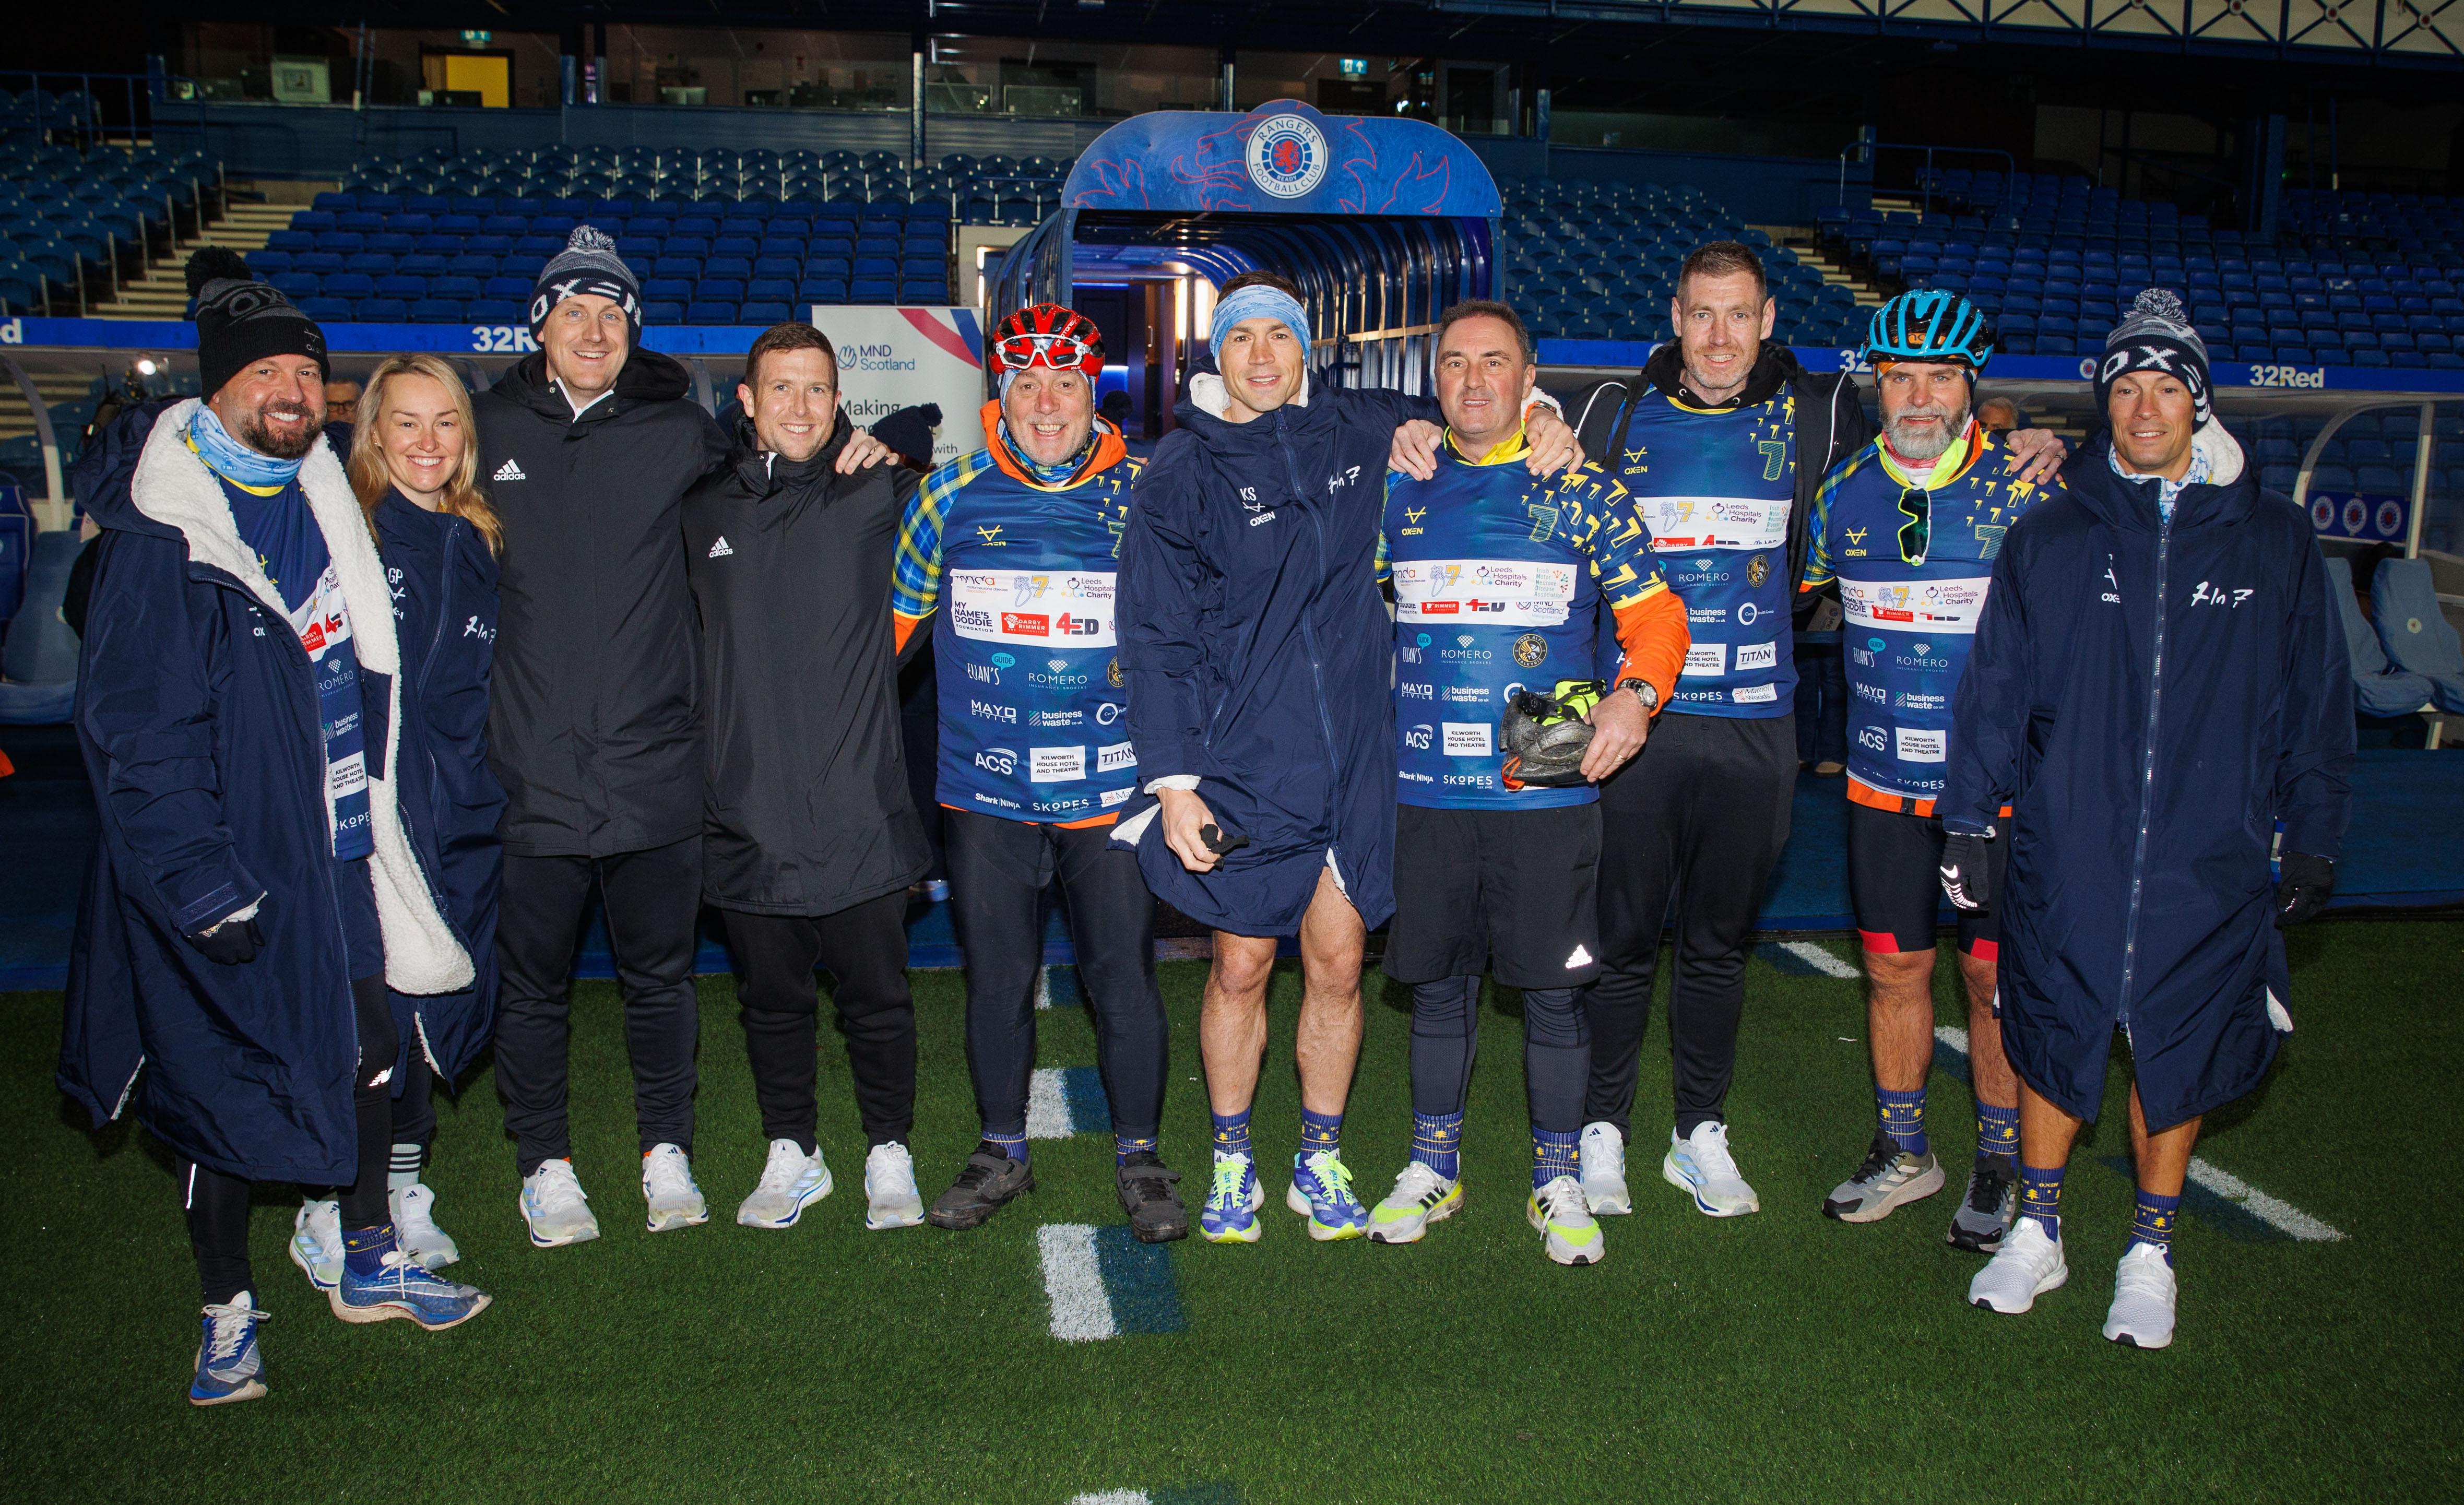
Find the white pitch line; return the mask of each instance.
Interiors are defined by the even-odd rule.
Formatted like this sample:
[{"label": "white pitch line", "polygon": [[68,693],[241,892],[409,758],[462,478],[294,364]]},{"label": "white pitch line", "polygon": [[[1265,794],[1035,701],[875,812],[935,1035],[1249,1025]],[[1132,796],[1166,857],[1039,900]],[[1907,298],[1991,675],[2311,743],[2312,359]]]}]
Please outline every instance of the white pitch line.
[{"label": "white pitch line", "polygon": [[1053,1140],[1070,1137],[1073,1131],[1071,1115],[1064,1084],[1064,1073],[1059,1069],[1036,1069],[1031,1073],[1024,1132],[1029,1140]]},{"label": "white pitch line", "polygon": [[1045,1225],[1038,1231],[1042,1267],[1051,1310],[1050,1334],[1066,1343],[1115,1339],[1119,1333],[1110,1298],[1103,1286],[1095,1248],[1095,1228],[1087,1225]]},{"label": "white pitch line", "polygon": [[1810,941],[1779,941],[1778,947],[1811,965],[1823,974],[1839,979],[1858,979],[1862,975],[1858,967],[1835,955],[1820,945]]},{"label": "white pitch line", "polygon": [[[2188,1168],[2189,1180],[2210,1193],[2231,1203],[2299,1241],[2340,1241],[2346,1237],[2342,1231],[2294,1206],[2253,1186],[2201,1158],[2192,1157]],[[1964,1066],[1969,1054],[1969,1032],[1956,1027],[1936,1027],[1935,1039],[1958,1053]]]},{"label": "white pitch line", "polygon": [[1052,1007],[1049,983],[1049,968],[1040,964],[1037,968],[1034,994],[1034,1007],[1039,1010],[1048,1009]]},{"label": "white pitch line", "polygon": [[1139,1490],[1117,1490],[1099,1493],[1084,1493],[1070,1498],[1067,1505],[1151,1505],[1151,1496],[1147,1492]]},{"label": "white pitch line", "polygon": [[2194,1156],[2188,1166],[2189,1179],[2212,1194],[2236,1205],[2299,1241],[2341,1241],[2346,1236],[2340,1230]]}]

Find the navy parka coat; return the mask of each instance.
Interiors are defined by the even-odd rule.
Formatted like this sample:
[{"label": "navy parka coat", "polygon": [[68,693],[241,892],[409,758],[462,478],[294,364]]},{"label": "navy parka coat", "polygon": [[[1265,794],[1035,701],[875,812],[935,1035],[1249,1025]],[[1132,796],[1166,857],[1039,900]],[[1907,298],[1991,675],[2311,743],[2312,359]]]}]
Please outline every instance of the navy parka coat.
[{"label": "navy parka coat", "polygon": [[[169,409],[147,435],[128,491],[98,497],[93,513],[104,535],[83,642],[76,721],[101,824],[73,941],[58,1083],[99,1125],[132,1103],[144,1125],[175,1152],[239,1178],[343,1185],[358,1174],[351,1084],[358,1049],[331,832],[322,723],[310,663],[218,483],[184,441],[194,400]],[[396,805],[400,708],[398,646],[376,548],[339,458],[320,442],[297,477],[340,575],[363,678],[374,854],[368,860],[391,986],[413,993],[467,988],[475,974],[406,838]],[[249,963],[215,964],[185,939],[258,900],[265,944]]]},{"label": "navy parka coat", "polygon": [[2109,438],[2094,438],[2065,466],[2066,492],[2045,496],[2009,530],[1954,705],[1953,759],[1940,813],[1956,827],[1984,829],[2007,803],[2008,869],[2000,899],[1999,1004],[2005,1047],[2019,1076],[2066,1112],[2093,1121],[2101,1105],[2112,1030],[2126,1030],[2147,1123],[2158,1131],[2233,1101],[2260,1082],[2290,1022],[2285,951],[2273,920],[2272,846],[2279,820],[2284,850],[2336,857],[2348,822],[2354,739],[2349,660],[2308,518],[2251,479],[2238,448],[2213,425],[2201,432],[2217,482],[2184,488],[2169,527],[2160,527],[2157,480],[2127,481],[2109,466]]},{"label": "navy parka coat", "polygon": [[1331,852],[1348,896],[1372,928],[1392,917],[1397,762],[1391,698],[1392,628],[1374,571],[1394,431],[1408,419],[1444,420],[1435,399],[1381,389],[1324,389],[1240,425],[1221,419],[1220,377],[1201,376],[1134,486],[1121,550],[1119,655],[1141,781],[1190,773],[1221,830],[1251,839],[1208,874],[1190,874],[1162,838],[1154,796],[1141,791],[1128,802],[1113,839],[1133,844],[1154,893],[1194,919],[1232,933],[1263,937],[1295,934]]},{"label": "navy parka coat", "polygon": [[473,986],[451,993],[423,996],[393,990],[390,999],[406,1052],[420,1049],[449,1086],[491,1039],[497,973],[494,937],[503,859],[496,830],[507,799],[486,757],[489,689],[497,614],[496,564],[479,529],[459,516],[424,511],[395,492],[382,500],[374,516],[401,653],[401,717],[397,757],[400,814],[412,848],[444,901],[445,918],[475,965]]}]

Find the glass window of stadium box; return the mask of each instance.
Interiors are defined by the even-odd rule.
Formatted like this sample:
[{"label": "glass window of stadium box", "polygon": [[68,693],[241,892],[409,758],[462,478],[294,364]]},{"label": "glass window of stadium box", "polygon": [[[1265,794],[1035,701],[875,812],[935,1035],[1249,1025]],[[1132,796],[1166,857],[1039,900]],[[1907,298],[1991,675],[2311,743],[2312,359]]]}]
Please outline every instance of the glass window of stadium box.
[{"label": "glass window of stadium box", "polygon": [[[1435,120],[1439,94],[1439,65],[1434,59],[1375,56],[1347,58],[1329,54],[1242,51],[1236,58],[1234,93],[1237,107],[1244,112],[1276,99],[1298,99],[1330,115],[1382,115]],[[1507,71],[1500,65],[1484,65],[1502,77]],[[1503,104],[1492,102],[1489,108],[1502,117]]]},{"label": "glass window of stadium box", "polygon": [[[370,61],[367,104],[454,103],[506,107],[554,108],[560,100],[561,68],[558,36],[553,33],[371,30],[365,39]],[[192,23],[183,29],[183,64],[209,99],[236,99],[289,103],[352,103],[361,41],[357,28]],[[319,68],[325,80],[322,99],[317,86]]]},{"label": "glass window of stadium box", "polygon": [[912,55],[906,34],[619,25],[607,26],[608,102],[693,104],[901,111],[912,108]]},{"label": "glass window of stadium box", "polygon": [[1155,109],[1212,108],[1221,94],[1212,49],[1111,45],[991,37],[931,37],[926,71],[927,110],[933,114],[1118,119]]}]

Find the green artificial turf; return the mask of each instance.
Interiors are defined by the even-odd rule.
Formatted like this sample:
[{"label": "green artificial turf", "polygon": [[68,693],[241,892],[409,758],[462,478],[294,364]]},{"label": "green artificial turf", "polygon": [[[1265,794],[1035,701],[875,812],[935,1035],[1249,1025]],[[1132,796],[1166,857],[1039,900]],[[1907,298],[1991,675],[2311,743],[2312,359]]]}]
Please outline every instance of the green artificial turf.
[{"label": "green artificial turf", "polygon": [[[2065,1194],[2072,1282],[2024,1317],[1992,1317],[1962,1304],[1976,1261],[1945,1246],[1948,1193],[1860,1228],[1823,1220],[1819,1201],[1859,1161],[1872,1130],[1860,984],[1751,964],[1731,1134],[1762,1214],[1709,1221],[1656,1176],[1669,1092],[1664,1031],[1655,1014],[1630,1164],[1638,1212],[1606,1221],[1606,1264],[1573,1271],[1547,1264],[1521,1212],[1529,1176],[1515,995],[1490,992],[1464,1153],[1468,1207],[1415,1248],[1311,1244],[1270,1174],[1267,1234],[1253,1248],[1178,1244],[1170,1254],[1187,1331],[1071,1346],[1047,1336],[1036,1226],[1119,1221],[1102,1136],[1036,1144],[1039,1189],[975,1232],[862,1230],[861,1153],[844,1052],[824,1035],[821,1134],[839,1189],[785,1234],[731,1224],[764,1155],[729,979],[705,979],[697,1168],[714,1222],[654,1237],[642,1232],[627,1079],[613,985],[577,988],[575,1161],[606,1231],[596,1244],[534,1251],[516,1216],[513,1154],[486,1074],[445,1104],[430,1183],[466,1259],[450,1273],[495,1293],[494,1308],[451,1333],[340,1324],[288,1263],[285,1188],[264,1187],[253,1227],[271,1397],[206,1411],[184,1403],[196,1329],[194,1277],[163,1150],[126,1122],[91,1136],[50,1088],[59,995],[0,995],[0,1058],[15,1087],[0,1102],[0,1266],[9,1271],[0,1473],[14,1499],[747,1499],[1066,1501],[1080,1492],[1142,1489],[1157,1501],[2431,1499],[2458,1490],[2457,1063],[2464,1031],[2464,924],[2328,924],[2294,936],[2296,1035],[2263,1091],[2216,1118],[2202,1156],[2345,1232],[2343,1243],[2238,1243],[2193,1218],[2180,1231],[2181,1339],[2161,1354],[2116,1348],[2098,1336],[2131,1208],[2128,1183],[2100,1162],[2127,1152],[2118,1062],[2103,1121],[2079,1147]],[[1345,1153],[1372,1201],[1405,1161],[1410,1126],[1403,991],[1375,979]],[[930,1198],[975,1140],[955,972],[915,974],[924,1038],[915,1151]],[[1202,1197],[1206,1123],[1194,1029],[1202,963],[1164,967],[1175,1035],[1164,1151]],[[1269,1167],[1297,1140],[1298,1097],[1288,1063],[1298,977],[1279,976],[1257,1126]],[[1937,1071],[1930,1115],[1955,1187],[1969,1156],[1968,1091]],[[1083,1009],[1042,1014],[1044,1065],[1090,1065],[1094,1035]],[[1945,957],[1940,1022],[1961,1025]]]}]

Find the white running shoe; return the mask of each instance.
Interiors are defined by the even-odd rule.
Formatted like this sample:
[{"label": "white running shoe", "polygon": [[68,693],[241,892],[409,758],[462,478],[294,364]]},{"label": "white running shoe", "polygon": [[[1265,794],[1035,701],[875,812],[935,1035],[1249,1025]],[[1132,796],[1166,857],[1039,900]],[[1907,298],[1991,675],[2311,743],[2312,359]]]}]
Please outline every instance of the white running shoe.
[{"label": "white running shoe", "polygon": [[538,1248],[560,1247],[599,1238],[601,1231],[568,1159],[553,1159],[542,1162],[538,1170],[523,1180],[518,1206],[532,1242]]},{"label": "white running shoe", "polygon": [[781,1230],[795,1226],[806,1206],[827,1197],[833,1189],[833,1178],[819,1146],[807,1157],[796,1140],[781,1138],[771,1142],[765,1168],[755,1190],[743,1201],[736,1217],[739,1226]]},{"label": "white running shoe", "polygon": [[2067,1269],[2060,1241],[2045,1232],[2039,1220],[2023,1215],[2016,1220],[2013,1231],[2004,1237],[1994,1256],[1972,1279],[1968,1298],[1972,1306],[2002,1315],[2019,1315],[2031,1310],[2035,1298],[2065,1284]]},{"label": "white running shoe", "polygon": [[1574,1177],[1560,1175],[1533,1191],[1527,1205],[1527,1217],[1531,1226],[1544,1233],[1544,1251],[1551,1260],[1561,1265],[1577,1266],[1597,1264],[1605,1258],[1604,1237],[1588,1207],[1587,1200]]},{"label": "white running shoe", "polygon": [[642,1186],[648,1206],[647,1230],[656,1232],[701,1225],[708,1221],[707,1203],[691,1173],[689,1158],[681,1146],[662,1141],[644,1156]]},{"label": "white running shoe", "polygon": [[2169,1345],[2174,1335],[2178,1289],[2176,1274],[2164,1250],[2151,1243],[2133,1242],[2119,1262],[2113,1301],[2101,1336],[2115,1342],[2143,1349],[2161,1349]]},{"label": "white running shoe", "polygon": [[434,1192],[421,1182],[408,1187],[388,1190],[389,1208],[395,1228],[398,1247],[408,1258],[432,1273],[459,1260],[458,1247],[453,1239],[439,1228],[433,1219]]},{"label": "white running shoe", "polygon": [[1463,1194],[1459,1178],[1449,1180],[1418,1160],[1408,1162],[1390,1195],[1371,1209],[1368,1235],[1372,1242],[1402,1244],[1419,1241],[1429,1224],[1445,1219],[1463,1207]]},{"label": "white running shoe", "polygon": [[925,1222],[925,1207],[915,1180],[912,1154],[905,1144],[893,1141],[872,1147],[866,1160],[865,1184],[868,1205],[865,1225],[868,1229],[882,1230],[918,1226]]},{"label": "white running shoe", "polygon": [[1708,1216],[1725,1218],[1759,1212],[1757,1193],[1743,1180],[1729,1150],[1727,1124],[1715,1119],[1700,1123],[1690,1136],[1681,1140],[1672,1132],[1671,1146],[1663,1161],[1663,1179],[1689,1194],[1698,1209]]},{"label": "white running shoe", "polygon": [[1624,1138],[1614,1123],[1597,1121],[1583,1126],[1578,1143],[1581,1185],[1590,1210],[1595,1216],[1630,1214],[1633,1206],[1625,1176]]},{"label": "white running shoe", "polygon": [[295,1216],[295,1231],[289,1247],[290,1259],[309,1277],[313,1288],[321,1293],[333,1291],[340,1283],[343,1255],[339,1226],[339,1201],[332,1199],[304,1201]]}]

